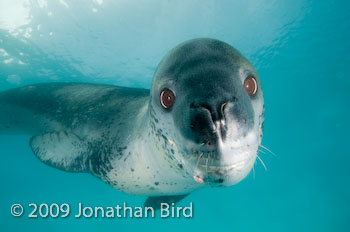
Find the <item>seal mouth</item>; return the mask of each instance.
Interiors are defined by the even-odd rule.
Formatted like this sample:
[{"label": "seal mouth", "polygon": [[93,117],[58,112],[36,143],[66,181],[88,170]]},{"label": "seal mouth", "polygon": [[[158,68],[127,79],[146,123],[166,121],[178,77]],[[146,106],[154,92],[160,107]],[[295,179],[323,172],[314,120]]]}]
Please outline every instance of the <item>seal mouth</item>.
[{"label": "seal mouth", "polygon": [[218,161],[220,160],[214,160],[210,158],[204,157],[206,158],[201,158],[197,163],[195,167],[200,169],[202,168],[206,169],[219,170],[229,170],[237,167],[244,164],[244,163],[249,162],[252,158],[253,157],[249,157],[233,163],[229,164],[225,164],[221,162]]},{"label": "seal mouth", "polygon": [[194,163],[197,167],[204,166],[204,165],[209,167],[210,166],[220,167],[219,158],[219,152],[216,150],[198,150],[192,149],[192,153],[190,154],[192,162],[193,161],[195,161],[195,163]]},{"label": "seal mouth", "polygon": [[249,173],[251,165],[255,159],[254,157],[250,157],[234,163],[233,164],[216,166],[217,165],[198,165],[193,176],[194,179],[197,183],[221,186],[229,186],[237,183],[245,177]]},{"label": "seal mouth", "polygon": [[240,181],[249,173],[256,158],[257,151],[253,145],[244,143],[244,145],[235,146],[231,144],[228,146],[219,146],[212,149],[203,149],[203,147],[196,148],[192,148],[188,154],[188,161],[192,164],[194,181],[201,184],[206,184],[218,186],[228,186],[236,184]]},{"label": "seal mouth", "polygon": [[233,155],[239,153],[241,157],[243,155],[242,159],[228,163],[224,162],[223,160],[223,156],[228,155],[230,154],[224,154],[220,151],[218,149],[208,150],[198,150],[192,149],[192,152],[190,156],[190,160],[193,165],[197,168],[201,169],[201,168],[217,170],[219,169],[226,170],[231,169],[244,163],[249,161],[252,157],[253,156],[249,155],[250,151],[248,149],[244,149],[244,147],[240,147],[242,148],[237,148],[236,151],[232,151]]}]

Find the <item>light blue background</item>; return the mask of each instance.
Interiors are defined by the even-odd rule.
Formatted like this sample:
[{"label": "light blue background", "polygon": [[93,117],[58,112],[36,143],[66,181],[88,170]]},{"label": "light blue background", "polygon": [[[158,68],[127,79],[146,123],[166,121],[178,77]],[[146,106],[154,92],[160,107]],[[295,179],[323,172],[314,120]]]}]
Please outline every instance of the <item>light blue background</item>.
[{"label": "light blue background", "polygon": [[96,206],[126,203],[136,205],[142,205],[144,198],[122,194],[90,175],[66,173],[46,166],[38,161],[29,148],[27,136],[0,136],[0,231],[205,231],[350,231],[350,205],[349,98],[350,32],[349,1],[296,0],[200,1],[129,1],[125,0],[71,1],[9,1],[1,0],[0,5],[0,90],[41,82],[68,81],[90,82],[149,88],[155,68],[167,51],[184,40],[199,37],[210,37],[222,40],[237,48],[254,64],[260,75],[263,85],[266,110],[263,144],[272,150],[277,157],[267,154],[260,154],[269,170],[265,171],[260,163],[255,164],[255,177],[251,174],[238,185],[227,188],[209,188],[194,192],[180,204],[185,205],[192,201],[194,205],[194,219],[73,219],[43,219],[13,218],[10,213],[10,206],[15,203],[69,203],[74,206],[79,202]]}]

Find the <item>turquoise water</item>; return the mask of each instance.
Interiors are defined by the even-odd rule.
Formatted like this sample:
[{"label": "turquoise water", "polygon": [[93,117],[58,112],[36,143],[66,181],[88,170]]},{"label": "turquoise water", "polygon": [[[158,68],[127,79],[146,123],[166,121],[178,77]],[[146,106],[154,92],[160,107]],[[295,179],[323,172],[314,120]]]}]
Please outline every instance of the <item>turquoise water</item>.
[{"label": "turquoise water", "polygon": [[[93,206],[109,206],[126,202],[131,205],[141,206],[145,198],[128,195],[118,192],[91,175],[66,173],[42,164],[32,153],[28,145],[29,136],[0,136],[0,181],[1,185],[0,206],[0,231],[144,231],[334,231],[350,231],[350,186],[349,119],[350,80],[347,73],[350,62],[350,1],[285,0],[233,1],[101,1],[19,1],[0,1],[0,91],[32,83],[66,81],[102,83],[126,86],[149,88],[157,64],[167,51],[182,41],[199,37],[211,37],[225,41],[240,50],[255,66],[263,83],[266,111],[263,144],[277,155],[260,154],[267,168],[266,172],[259,161],[255,166],[255,175],[251,174],[238,185],[226,188],[208,188],[194,192],[179,204],[184,205],[194,202],[194,218],[166,219],[156,218],[141,219],[73,218],[28,218],[29,203],[68,203],[74,207],[79,202]],[[25,215],[18,218],[11,216],[10,208],[15,202],[25,205]]]}]

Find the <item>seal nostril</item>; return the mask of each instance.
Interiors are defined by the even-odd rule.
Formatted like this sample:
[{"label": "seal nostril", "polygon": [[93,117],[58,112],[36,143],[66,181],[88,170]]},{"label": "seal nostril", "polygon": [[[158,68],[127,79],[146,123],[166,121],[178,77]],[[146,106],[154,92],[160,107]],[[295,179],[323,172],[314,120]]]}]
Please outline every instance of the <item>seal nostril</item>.
[{"label": "seal nostril", "polygon": [[220,114],[217,109],[214,108],[216,107],[206,104],[200,104],[200,106],[208,111],[211,117],[210,121],[211,120],[213,122],[219,119],[220,115],[218,114]]},{"label": "seal nostril", "polygon": [[224,111],[227,105],[227,102],[224,102],[221,106],[221,112],[225,112]]},{"label": "seal nostril", "polygon": [[[216,144],[220,136],[218,134],[220,130],[217,130],[225,125],[224,121],[225,119],[223,114],[221,111],[220,106],[224,110],[228,102],[220,104],[190,104],[190,107],[195,107],[191,111],[189,127],[188,129],[193,136],[194,141],[197,143],[205,141],[206,144],[210,146]],[[216,124],[221,121],[222,126]]]},{"label": "seal nostril", "polygon": [[212,113],[212,107],[210,105],[206,104],[201,104],[199,105],[206,109],[210,112]]},{"label": "seal nostril", "polygon": [[223,119],[225,119],[225,113],[224,113],[227,106],[228,102],[224,102],[221,106],[220,111],[222,112],[220,112],[222,120]]}]

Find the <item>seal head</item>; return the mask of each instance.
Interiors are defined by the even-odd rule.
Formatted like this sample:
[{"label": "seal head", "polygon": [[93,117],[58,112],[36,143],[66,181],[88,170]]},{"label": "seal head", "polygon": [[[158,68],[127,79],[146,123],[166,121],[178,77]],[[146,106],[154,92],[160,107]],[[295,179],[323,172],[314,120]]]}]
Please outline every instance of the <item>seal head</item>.
[{"label": "seal head", "polygon": [[258,148],[261,141],[264,116],[264,102],[260,79],[256,71],[249,61],[240,54],[236,49],[221,41],[210,39],[195,39],[183,43],[171,50],[163,59],[159,65],[154,76],[151,90],[150,119],[156,136],[162,135],[165,141],[162,146],[169,159],[178,161],[178,165],[193,176],[194,181],[214,185],[230,186],[237,183],[247,176],[256,160]]}]

